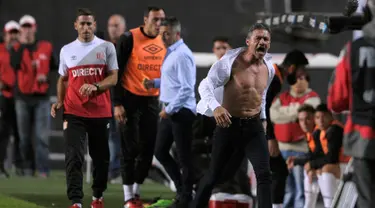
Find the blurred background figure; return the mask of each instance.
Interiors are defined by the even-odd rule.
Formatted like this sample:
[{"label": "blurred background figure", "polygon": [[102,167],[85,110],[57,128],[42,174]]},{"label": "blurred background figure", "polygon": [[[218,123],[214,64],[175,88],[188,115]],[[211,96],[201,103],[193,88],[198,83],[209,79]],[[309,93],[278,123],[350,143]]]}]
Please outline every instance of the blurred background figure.
[{"label": "blurred background figure", "polygon": [[9,51],[19,40],[19,35],[20,25],[15,21],[13,20],[6,23],[4,29],[4,43],[0,45],[0,88],[1,92],[0,99],[0,177],[9,177],[9,175],[5,169],[4,164],[7,148],[11,134],[13,134],[14,138],[14,160],[16,168],[21,166],[20,161],[18,145],[19,145],[19,138],[15,110],[13,94],[13,89],[15,82],[15,74],[10,64],[10,60]]},{"label": "blurred background figure", "polygon": [[213,39],[213,46],[212,50],[213,52],[219,60],[229,49],[230,51],[232,48],[229,43],[229,38],[227,37],[222,36],[218,36]]},{"label": "blurred background figure", "polygon": [[[109,178],[111,183],[122,183],[122,180],[120,176],[120,167],[121,147],[121,143],[120,136],[118,132],[118,125],[114,117],[111,119],[110,130],[109,144],[110,152],[110,157]],[[117,41],[121,38],[119,37],[124,34],[126,30],[126,22],[124,17],[118,14],[115,14],[109,17],[107,28],[110,43],[111,42],[116,46]],[[111,97],[113,97],[113,93],[111,90]]]},{"label": "blurred background figure", "polygon": [[45,178],[49,173],[49,146],[50,118],[49,83],[48,76],[51,68],[56,68],[54,62],[52,45],[49,41],[36,40],[36,34],[37,28],[35,18],[29,15],[25,15],[20,18],[19,23],[21,27],[20,32],[20,45],[16,45],[16,50],[12,50],[10,55],[12,67],[17,71],[17,81],[15,98],[15,102],[20,141],[20,147],[23,163],[24,175],[29,176],[35,175],[32,166],[34,158],[30,157],[30,147],[32,144],[34,134],[35,136],[35,161],[38,175]]}]

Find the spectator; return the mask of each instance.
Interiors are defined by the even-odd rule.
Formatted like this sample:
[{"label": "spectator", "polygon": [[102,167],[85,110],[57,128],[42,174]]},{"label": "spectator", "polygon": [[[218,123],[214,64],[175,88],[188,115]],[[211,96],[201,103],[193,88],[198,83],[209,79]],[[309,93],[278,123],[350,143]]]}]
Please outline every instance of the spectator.
[{"label": "spectator", "polygon": [[[109,145],[110,151],[110,158],[109,177],[111,183],[121,183],[120,170],[120,166],[121,148],[120,150],[121,143],[121,139],[118,133],[118,126],[114,116],[111,120],[110,129]],[[126,23],[124,17],[118,14],[113,14],[109,19],[107,28],[109,37],[109,41],[113,43],[116,47],[116,43],[125,32],[126,28]],[[111,91],[111,97],[113,97],[113,91]]]},{"label": "spectator", "polygon": [[[119,65],[119,81],[115,87],[114,100],[114,115],[121,124],[122,156],[124,161],[122,167],[122,174],[125,206],[136,207],[141,207],[142,203],[140,200],[140,186],[144,181],[147,176],[152,163],[153,156],[156,137],[159,110],[158,89],[146,89],[143,84],[145,79],[149,79],[160,78],[160,70],[166,51],[164,44],[159,33],[161,22],[165,19],[165,14],[163,9],[156,7],[148,7],[144,14],[144,25],[133,29],[121,36],[117,46],[117,53]],[[126,126],[125,123],[125,114],[126,116]]]},{"label": "spectator", "polygon": [[[17,83],[16,87],[15,102],[20,141],[20,147],[25,175],[30,176],[34,174],[32,168],[33,158],[28,157],[30,154],[29,147],[32,143],[33,137],[31,132],[35,132],[35,145],[36,165],[40,177],[47,177],[49,173],[49,167],[48,163],[49,155],[49,140],[50,120],[49,111],[50,107],[49,94],[49,85],[48,76],[51,68],[55,68],[54,60],[52,50],[52,45],[50,42],[36,39],[36,22],[33,16],[25,15],[18,21],[21,26],[20,40],[21,44],[15,46],[16,50],[12,50],[11,55],[11,63],[16,72]],[[33,131],[32,126],[36,129]]]},{"label": "spectator", "polygon": [[[16,117],[13,94],[13,89],[15,82],[15,75],[14,71],[11,67],[10,62],[10,58],[8,50],[14,46],[19,40],[19,33],[20,27],[17,22],[12,20],[6,23],[4,29],[4,43],[0,45],[0,87],[1,91],[0,100],[0,177],[9,177],[9,175],[5,169],[4,164],[8,144],[11,132],[14,135],[15,141],[19,141],[19,137],[18,133]],[[18,149],[19,148],[15,149],[15,153],[16,153]],[[18,165],[16,162],[16,168]]]},{"label": "spectator", "polygon": [[[307,144],[304,138],[304,134],[297,122],[298,108],[303,104],[310,104],[315,107],[320,103],[320,99],[317,93],[309,88],[309,82],[310,78],[303,65],[290,64],[287,70],[292,72],[287,77],[287,81],[291,87],[290,90],[283,92],[275,99],[270,108],[270,116],[271,120],[274,124],[274,132],[279,145],[280,150],[285,160],[291,156],[300,156],[306,154],[308,150]],[[299,166],[294,166],[287,179],[286,192],[284,199],[284,208],[295,207],[303,207],[304,203],[303,172],[303,167]],[[306,60],[301,63],[309,63],[302,52],[296,50],[287,54],[286,60]]]},{"label": "spectator", "polygon": [[215,55],[216,55],[217,59],[220,59],[227,51],[232,49],[232,48],[229,43],[229,38],[222,36],[218,36],[220,37],[215,37],[213,40],[213,46],[212,50]]}]

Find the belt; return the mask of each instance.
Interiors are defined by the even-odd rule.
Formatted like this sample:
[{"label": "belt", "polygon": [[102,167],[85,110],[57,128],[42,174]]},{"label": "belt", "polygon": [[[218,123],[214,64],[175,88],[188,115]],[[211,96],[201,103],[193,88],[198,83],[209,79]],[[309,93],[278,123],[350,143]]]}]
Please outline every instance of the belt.
[{"label": "belt", "polygon": [[244,120],[250,120],[259,119],[260,117],[260,112],[252,116],[248,117],[234,117],[235,119]]}]

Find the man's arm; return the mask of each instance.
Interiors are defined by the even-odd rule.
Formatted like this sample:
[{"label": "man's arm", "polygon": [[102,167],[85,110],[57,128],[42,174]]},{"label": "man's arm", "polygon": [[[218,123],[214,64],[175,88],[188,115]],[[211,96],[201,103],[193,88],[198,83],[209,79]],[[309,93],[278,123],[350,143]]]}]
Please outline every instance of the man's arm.
[{"label": "man's arm", "polygon": [[214,90],[220,86],[224,86],[229,79],[230,79],[231,69],[226,66],[223,60],[218,60],[220,61],[215,62],[209,71],[207,77],[202,80],[198,88],[198,91],[202,100],[204,100],[205,103],[212,112],[218,107],[222,105],[216,100],[214,93]]},{"label": "man's arm", "polygon": [[280,99],[278,96],[273,102],[270,108],[270,118],[273,123],[280,124],[292,122],[295,122],[297,118],[298,110],[298,108],[301,106],[298,104],[292,103],[287,106],[282,106],[281,103]]},{"label": "man's arm", "polygon": [[121,105],[123,98],[124,94],[124,90],[122,86],[122,77],[126,69],[125,69],[129,58],[132,52],[133,46],[133,37],[131,32],[126,32],[126,33],[122,35],[116,45],[117,58],[118,64],[118,75],[117,73],[118,80],[113,92],[114,92],[113,99],[114,105]]},{"label": "man's arm", "polygon": [[266,112],[267,130],[266,129],[267,138],[270,140],[275,139],[274,130],[273,124],[270,118],[270,109],[272,102],[276,97],[281,90],[281,81],[279,77],[275,75],[271,83],[267,92],[266,101]]},{"label": "man's arm", "polygon": [[111,87],[115,86],[117,84],[118,80],[118,68],[119,70],[118,63],[116,54],[116,50],[113,44],[112,43],[108,43],[107,52],[107,59],[106,57],[107,62],[107,66],[108,70],[109,70],[108,75],[105,79],[98,83],[96,83],[99,87],[99,91],[105,91]]},{"label": "man's arm", "polygon": [[327,102],[327,105],[329,109],[337,113],[347,110],[349,110],[349,102],[350,94],[349,96],[350,88],[349,78],[350,68],[350,52],[351,46],[349,42],[342,52],[340,56],[340,60],[334,72],[333,73],[329,83]]},{"label": "man's arm", "polygon": [[66,92],[66,87],[65,83],[68,79],[68,68],[65,62],[64,57],[64,47],[63,47],[60,52],[60,57],[58,73],[60,74],[60,76],[57,82],[57,103],[63,104]]},{"label": "man's arm", "polygon": [[167,107],[166,105],[165,112],[168,114],[172,114],[178,112],[183,106],[189,98],[194,91],[196,79],[196,67],[195,63],[194,58],[189,56],[186,54],[182,54],[177,58],[176,62],[176,66],[178,75],[177,76],[180,83],[180,88],[175,98],[172,102],[171,101]]}]

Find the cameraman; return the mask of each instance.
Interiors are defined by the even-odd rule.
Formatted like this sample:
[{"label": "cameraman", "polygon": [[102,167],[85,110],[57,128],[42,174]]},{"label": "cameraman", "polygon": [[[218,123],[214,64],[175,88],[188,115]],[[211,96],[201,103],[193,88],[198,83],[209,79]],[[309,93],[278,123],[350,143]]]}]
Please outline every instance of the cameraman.
[{"label": "cameraman", "polygon": [[[341,59],[333,75],[329,86],[328,99],[328,106],[332,111],[337,112],[350,111],[346,124],[344,133],[345,135],[343,143],[345,151],[345,154],[353,157],[354,173],[354,179],[359,195],[357,205],[360,208],[366,208],[375,207],[375,106],[375,20],[373,19],[362,28],[363,33],[363,37],[347,44],[342,53]],[[375,0],[368,0],[368,9],[373,17],[375,13]]]}]

